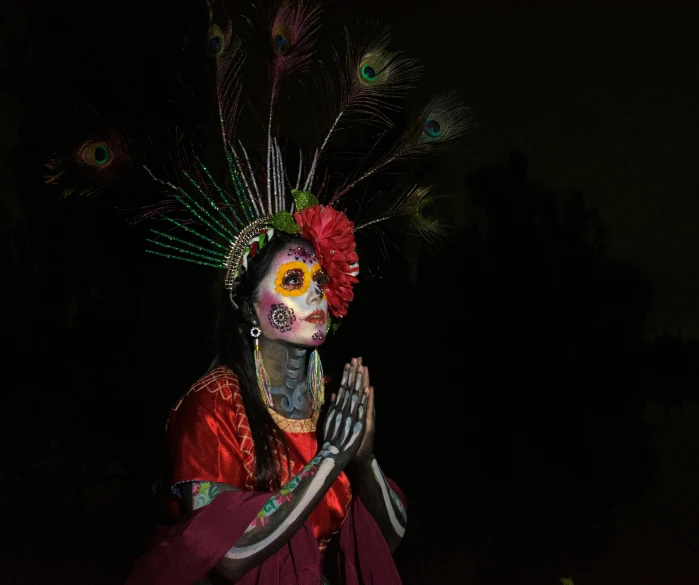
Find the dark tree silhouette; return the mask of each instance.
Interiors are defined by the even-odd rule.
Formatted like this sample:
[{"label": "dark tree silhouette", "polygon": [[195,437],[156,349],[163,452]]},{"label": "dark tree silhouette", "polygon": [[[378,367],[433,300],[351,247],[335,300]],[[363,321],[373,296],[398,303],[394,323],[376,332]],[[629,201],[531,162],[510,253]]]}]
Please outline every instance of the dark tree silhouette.
[{"label": "dark tree silhouette", "polygon": [[643,378],[649,396],[656,402],[664,406],[667,414],[674,407],[678,407],[681,411],[683,402],[687,400],[694,401],[699,400],[699,340],[695,338],[683,339],[681,329],[672,335],[666,326],[663,333],[656,336],[652,343],[648,344],[642,361],[644,374]]},{"label": "dark tree silhouette", "polygon": [[[398,466],[405,466],[423,532],[421,546],[429,547],[429,535],[440,534],[460,550],[476,550],[482,578],[515,578],[524,565],[546,569],[540,578],[554,578],[558,559],[601,553],[607,540],[610,507],[637,494],[651,477],[653,462],[641,413],[646,393],[639,379],[639,361],[642,357],[644,320],[651,306],[651,287],[630,264],[613,259],[606,252],[606,225],[581,194],[559,195],[527,178],[527,158],[515,149],[506,163],[478,169],[467,175],[466,186],[482,225],[455,232],[440,250],[426,249],[421,259],[418,284],[412,289],[396,275],[390,291],[411,291],[361,305],[362,324],[376,322],[377,354],[399,365],[390,376],[391,399],[381,398],[388,410],[380,424],[397,428],[413,422],[410,446]],[[392,352],[381,339],[385,326],[403,349]],[[449,470],[446,484],[438,469]]]}]

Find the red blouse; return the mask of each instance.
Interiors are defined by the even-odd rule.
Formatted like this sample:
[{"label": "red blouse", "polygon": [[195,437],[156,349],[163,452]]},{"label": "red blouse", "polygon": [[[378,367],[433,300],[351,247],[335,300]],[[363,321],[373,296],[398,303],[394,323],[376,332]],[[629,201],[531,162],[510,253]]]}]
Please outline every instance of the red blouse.
[{"label": "red blouse", "polygon": [[[224,365],[212,370],[193,385],[171,410],[166,429],[172,465],[172,486],[189,481],[207,481],[225,483],[247,491],[255,489],[255,459],[253,442],[236,375]],[[351,501],[350,482],[343,472],[338,477],[309,518],[321,550],[325,548],[332,535],[340,530]],[[307,419],[288,419],[268,408],[274,420],[284,433],[289,449],[291,464],[291,477],[285,468],[281,471],[282,485],[286,483],[304,467],[317,453],[316,425],[318,413]]]}]

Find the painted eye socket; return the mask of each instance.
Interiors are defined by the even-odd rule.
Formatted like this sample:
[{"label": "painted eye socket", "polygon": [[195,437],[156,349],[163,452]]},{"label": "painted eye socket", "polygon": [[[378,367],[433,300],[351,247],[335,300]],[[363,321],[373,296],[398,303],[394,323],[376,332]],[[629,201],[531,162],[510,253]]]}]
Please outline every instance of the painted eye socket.
[{"label": "painted eye socket", "polygon": [[281,282],[281,287],[285,290],[298,290],[303,286],[304,282],[304,273],[301,269],[295,268],[287,271],[283,276]]},{"label": "painted eye socket", "polygon": [[304,294],[308,289],[312,281],[311,274],[304,261],[297,260],[286,263],[279,267],[275,279],[275,291],[283,296],[296,297]]},{"label": "painted eye socket", "polygon": [[329,278],[322,270],[318,269],[313,275],[313,280],[318,286],[322,288],[326,287],[329,281]]}]

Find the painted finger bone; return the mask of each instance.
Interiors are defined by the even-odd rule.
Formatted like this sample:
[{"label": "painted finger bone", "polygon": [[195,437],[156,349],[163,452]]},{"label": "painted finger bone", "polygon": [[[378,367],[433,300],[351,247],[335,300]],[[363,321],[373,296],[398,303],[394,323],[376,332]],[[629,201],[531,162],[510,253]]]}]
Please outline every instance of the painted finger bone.
[{"label": "painted finger bone", "polygon": [[354,426],[352,430],[352,434],[349,441],[344,448],[346,450],[350,448],[356,441],[358,437],[362,434],[363,429],[363,425],[361,421],[357,421]]},{"label": "painted finger bone", "polygon": [[332,441],[337,437],[338,431],[342,417],[342,413],[338,412],[335,417],[335,423],[331,438],[330,436],[330,440]]},{"label": "painted finger bone", "polygon": [[334,418],[335,414],[336,411],[334,407],[330,409],[330,410],[326,416],[326,418],[324,428],[324,436],[327,440],[328,438],[328,432],[331,424]]},{"label": "painted finger bone", "polygon": [[345,386],[347,382],[349,373],[349,367],[345,367],[343,371],[343,374],[341,380],[341,387]]},{"label": "painted finger bone", "polygon": [[345,393],[344,397],[343,402],[340,408],[344,411],[347,406],[347,405],[352,393],[349,389]]},{"label": "painted finger bone", "polygon": [[357,393],[353,393],[351,400],[350,415],[354,414],[355,408],[359,399],[359,397]]},{"label": "painted finger bone", "polygon": [[343,398],[346,392],[346,386],[344,382],[343,383],[339,389],[334,403],[337,408],[340,408]]},{"label": "painted finger bone", "polygon": [[340,441],[340,444],[344,444],[346,440],[349,435],[352,424],[352,419],[348,417],[348,418],[345,419],[345,423],[344,427]]},{"label": "painted finger bone", "polygon": [[355,382],[356,378],[357,370],[355,365],[351,365],[349,369],[348,376],[347,384],[345,385],[349,388],[352,388]]}]

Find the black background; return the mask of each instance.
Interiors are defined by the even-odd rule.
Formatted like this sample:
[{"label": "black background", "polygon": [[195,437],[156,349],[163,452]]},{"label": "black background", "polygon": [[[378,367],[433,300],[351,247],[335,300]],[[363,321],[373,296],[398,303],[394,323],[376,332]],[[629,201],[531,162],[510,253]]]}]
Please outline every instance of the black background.
[{"label": "black background", "polygon": [[[696,137],[699,127],[696,10],[689,2],[562,7],[559,3],[477,2],[462,4],[325,3],[325,42],[339,36],[339,23],[375,16],[393,24],[397,44],[426,62],[424,86],[461,88],[478,124],[450,156],[429,167],[453,196],[447,207],[456,228],[438,249],[407,237],[378,270],[365,270],[347,321],[323,350],[326,372],[332,375],[352,355],[363,355],[377,390],[377,455],[386,473],[397,480],[409,497],[410,528],[396,558],[404,583],[553,583],[570,576],[576,585],[632,583],[685,584],[697,581],[699,413],[697,409],[697,218]],[[166,410],[206,368],[215,285],[206,270],[154,258],[143,253],[144,228],[127,224],[113,197],[60,200],[60,189],[42,184],[43,163],[76,134],[75,105],[88,101],[104,113],[125,113],[134,126],[145,123],[170,91],[190,8],[159,2],[40,4],[8,2],[2,18],[2,264],[4,322],[0,492],[3,521],[2,572],[14,583],[121,583],[152,532],[151,485],[157,477]]]}]

